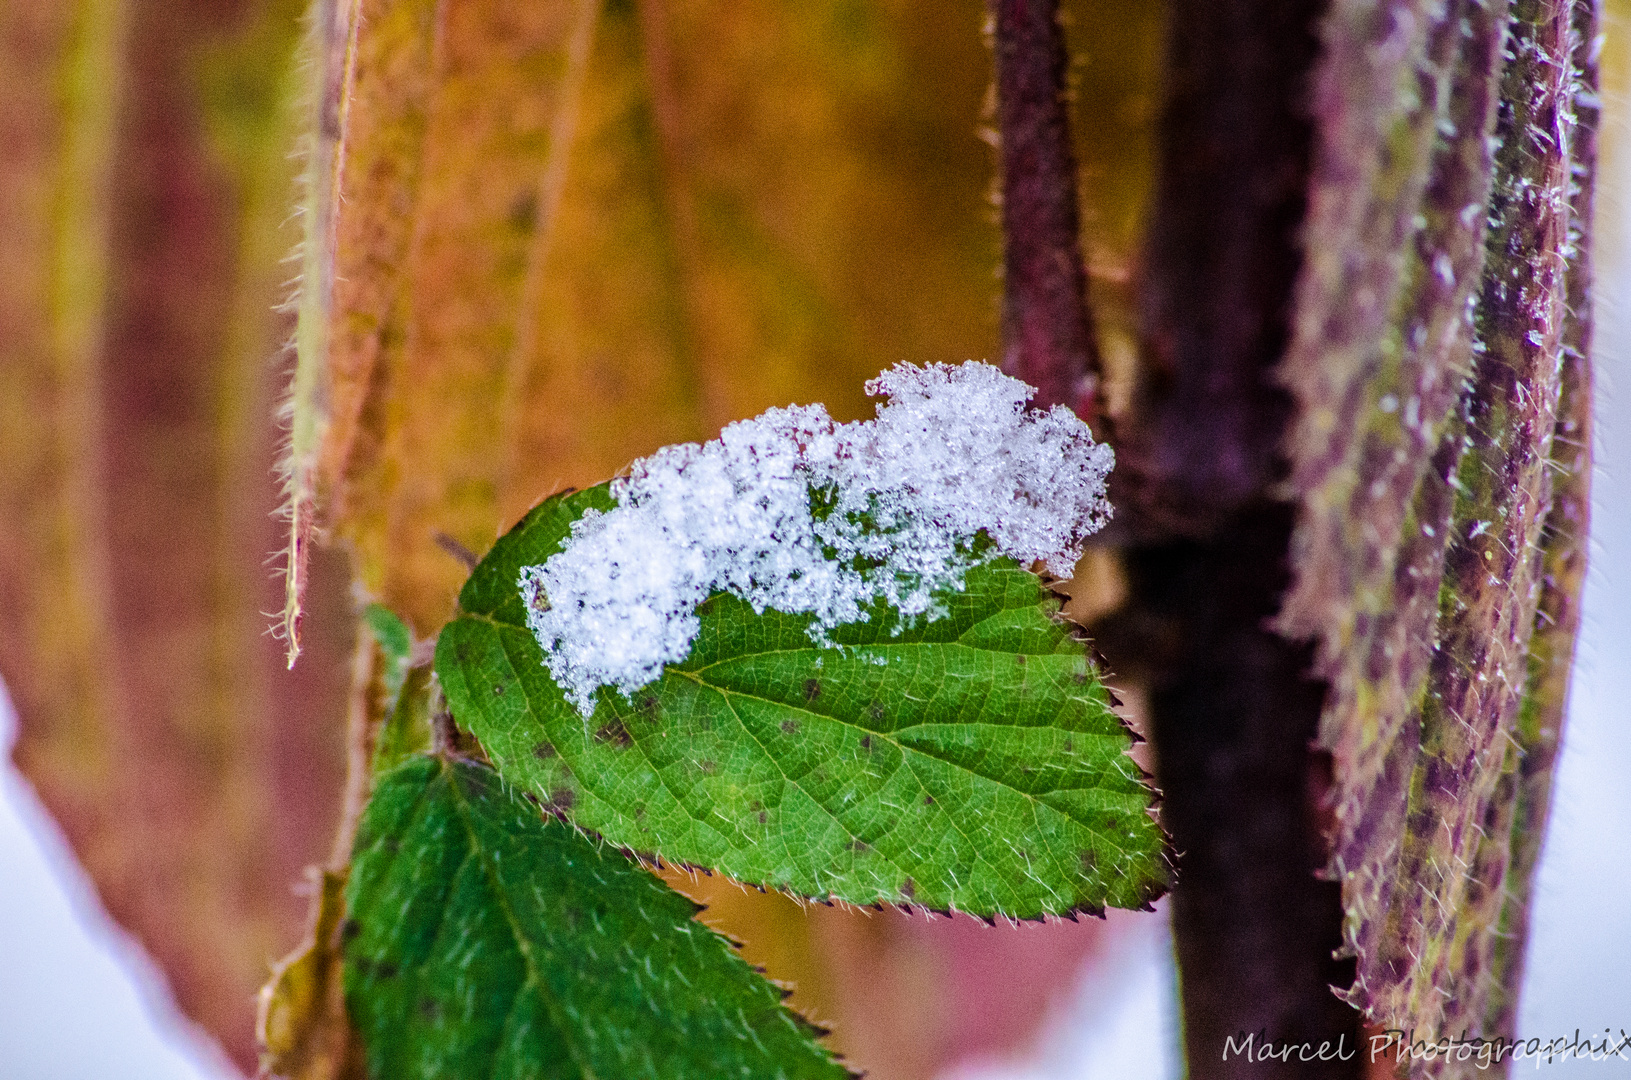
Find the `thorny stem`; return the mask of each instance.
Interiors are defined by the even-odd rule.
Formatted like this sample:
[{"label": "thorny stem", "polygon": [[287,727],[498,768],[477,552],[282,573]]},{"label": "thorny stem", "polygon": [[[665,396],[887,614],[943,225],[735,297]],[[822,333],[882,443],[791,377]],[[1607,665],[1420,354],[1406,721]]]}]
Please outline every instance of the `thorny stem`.
[{"label": "thorny stem", "polygon": [[1087,281],[1080,248],[1075,162],[1069,128],[1065,80],[1067,60],[1056,0],[989,0],[994,27],[998,126],[1000,135],[1004,245],[1003,369],[1037,388],[1036,405],[1068,404],[1089,423],[1095,423],[1099,363],[1087,301]]}]

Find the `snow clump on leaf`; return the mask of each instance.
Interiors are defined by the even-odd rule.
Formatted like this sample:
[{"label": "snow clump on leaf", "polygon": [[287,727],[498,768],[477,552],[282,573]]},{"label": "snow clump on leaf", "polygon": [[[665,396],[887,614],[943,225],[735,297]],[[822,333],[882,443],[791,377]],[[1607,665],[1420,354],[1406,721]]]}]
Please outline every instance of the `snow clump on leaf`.
[{"label": "snow clump on leaf", "polygon": [[866,384],[869,395],[888,395],[873,420],[838,425],[821,405],[781,407],[725,427],[715,442],[670,446],[638,462],[611,486],[618,505],[609,512],[590,511],[574,524],[570,540],[542,565],[523,567],[518,584],[552,678],[586,717],[603,685],[631,695],[688,655],[700,626],[695,608],[715,592],[733,593],[754,607],[814,616],[809,633],[817,644],[830,645],[829,630],[892,609],[899,628],[945,616],[944,592],[961,590],[967,569],[1003,555],[1068,577],[1086,538],[1110,518],[1104,480],[1114,464],[1111,448],[1094,442],[1087,426],[1066,407],[1027,409],[1033,389],[988,364],[897,366]]}]

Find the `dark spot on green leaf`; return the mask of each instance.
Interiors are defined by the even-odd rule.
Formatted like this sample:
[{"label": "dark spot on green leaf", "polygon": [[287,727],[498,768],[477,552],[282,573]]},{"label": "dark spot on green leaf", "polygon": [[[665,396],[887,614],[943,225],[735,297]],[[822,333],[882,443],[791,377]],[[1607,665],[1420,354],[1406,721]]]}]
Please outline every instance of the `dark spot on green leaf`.
[{"label": "dark spot on green leaf", "polygon": [[1078,685],[1085,685],[1089,680],[1088,675],[1084,672],[1075,672],[1072,677],[1074,682]]},{"label": "dark spot on green leaf", "polygon": [[900,892],[903,897],[909,900],[915,896],[916,892],[916,886],[915,882],[911,877],[907,877],[900,887]]},{"label": "dark spot on green leaf", "polygon": [[866,736],[863,736],[860,742],[861,748],[870,752],[872,748],[872,740],[870,735]]},{"label": "dark spot on green leaf", "polygon": [[597,730],[594,737],[600,743],[610,743],[622,748],[626,748],[632,745],[632,737],[621,720],[614,719]]},{"label": "dark spot on green leaf", "polygon": [[550,812],[557,814],[563,814],[571,810],[576,800],[575,791],[569,788],[563,788],[550,792],[545,809]]},{"label": "dark spot on green leaf", "polygon": [[857,853],[863,853],[870,850],[870,846],[863,840],[857,838],[852,840],[848,846],[851,851]]},{"label": "dark spot on green leaf", "polygon": [[886,711],[880,702],[874,702],[867,708],[867,714],[869,718],[875,722],[882,721],[886,715]]},{"label": "dark spot on green leaf", "polygon": [[548,741],[542,741],[535,745],[532,752],[534,757],[539,760],[547,760],[556,756],[557,752],[554,746]]},{"label": "dark spot on green leaf", "polygon": [[342,923],[340,929],[341,941],[348,942],[355,939],[361,932],[361,927],[357,920],[353,918],[346,918]]},{"label": "dark spot on green leaf", "polygon": [[719,768],[718,763],[710,759],[705,759],[698,762],[698,768],[706,775],[713,775],[717,773]]},{"label": "dark spot on green leaf", "polygon": [[433,1022],[440,1017],[441,1010],[439,1005],[434,999],[427,997],[421,997],[416,1004],[415,1008],[420,1017]]},{"label": "dark spot on green leaf", "polygon": [[502,696],[505,692],[506,687],[502,684],[495,684],[493,688],[493,692],[495,696]]},{"label": "dark spot on green leaf", "polygon": [[819,680],[811,678],[805,681],[803,689],[804,696],[806,701],[815,701],[821,695],[821,686]]},{"label": "dark spot on green leaf", "polygon": [[1083,849],[1080,855],[1080,864],[1084,873],[1088,875],[1092,875],[1096,872],[1098,864],[1098,856],[1093,848]]},{"label": "dark spot on green leaf", "polygon": [[923,805],[933,805],[935,801],[932,795],[925,794],[923,801]]},{"label": "dark spot on green leaf", "polygon": [[799,731],[799,725],[797,721],[790,719],[781,721],[780,727],[783,732],[790,735],[795,734]]},{"label": "dark spot on green leaf", "polygon": [[768,819],[768,813],[762,810],[757,814],[758,820],[761,824],[767,823]]},{"label": "dark spot on green leaf", "polygon": [[1027,663],[1027,658],[1025,654],[1017,653],[1015,656],[1015,661],[1018,666],[1025,666]]}]

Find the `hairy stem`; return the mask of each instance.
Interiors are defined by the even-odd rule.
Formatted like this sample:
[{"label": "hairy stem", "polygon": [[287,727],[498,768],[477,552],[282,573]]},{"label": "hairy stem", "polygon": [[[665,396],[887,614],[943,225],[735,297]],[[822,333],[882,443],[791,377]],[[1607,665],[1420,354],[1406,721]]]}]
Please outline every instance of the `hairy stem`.
[{"label": "hairy stem", "polygon": [[1056,0],[991,0],[1001,152],[1004,244],[1003,370],[1037,387],[1036,405],[1069,404],[1088,422],[1095,421],[1098,359],[1087,301],[1087,282],[1080,249],[1075,160],[1070,137],[1065,80],[1067,60]]}]

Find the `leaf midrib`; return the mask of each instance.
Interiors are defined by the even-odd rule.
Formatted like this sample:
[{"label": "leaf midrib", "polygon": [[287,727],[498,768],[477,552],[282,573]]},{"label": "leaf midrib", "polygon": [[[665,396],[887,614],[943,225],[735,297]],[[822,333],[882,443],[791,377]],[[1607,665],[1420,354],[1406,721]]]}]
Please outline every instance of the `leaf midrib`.
[{"label": "leaf midrib", "polygon": [[[903,758],[916,754],[933,761],[937,761],[1016,793],[1030,802],[1034,806],[1064,817],[1096,836],[1104,837],[1103,833],[1092,824],[1081,820],[1071,813],[1049,805],[1036,796],[1002,779],[904,744],[892,738],[893,732],[881,732],[866,727],[846,718],[826,713],[818,713],[774,699],[718,686],[686,672],[676,670],[675,674],[691,677],[700,686],[712,690],[726,698],[726,703],[736,721],[776,767],[786,781],[798,787],[842,827],[849,832],[836,815],[806,790],[799,781],[787,775],[777,758],[758,739],[741,719],[735,708],[729,702],[730,695],[763,702],[767,704],[838,724],[886,740],[900,752]],[[1113,848],[1124,855],[1132,854],[1118,843],[1105,837]],[[1055,791],[1102,790],[1096,784],[1087,788],[1060,788]],[[972,840],[958,825],[958,831],[972,844]],[[983,859],[979,846],[975,844],[976,856]],[[955,816],[946,812],[945,817],[955,823]],[[891,865],[901,868],[891,860]],[[933,794],[923,788],[925,794]],[[918,786],[923,787],[921,779]]]},{"label": "leaf midrib", "polygon": [[[718,664],[740,659],[782,653],[819,653],[817,648],[795,650],[769,650],[725,658],[695,670],[667,667],[666,672],[689,679],[698,685],[721,695],[737,724],[753,741],[784,780],[798,789],[833,822],[854,840],[861,840],[840,820],[835,812],[818,799],[798,780],[788,775],[781,763],[748,728],[728,698],[733,695],[789,710],[888,740],[904,757],[915,754],[941,763],[1021,796],[1032,808],[1034,814],[1042,811],[1060,816],[1098,838],[1124,857],[1133,857],[1134,853],[1093,823],[1084,820],[1069,811],[1052,805],[1005,780],[903,744],[892,737],[893,733],[876,731],[847,718],[808,710],[787,702],[721,686],[702,677],[702,672]],[[705,820],[692,814],[681,797],[669,784],[661,769],[651,760],[642,739],[634,738],[633,742],[659,783],[690,820],[715,832],[729,845],[731,841]],[[951,645],[999,655],[1027,655],[1050,656],[1056,653],[1021,654],[970,644],[955,639],[948,642],[901,642],[896,647],[930,647]],[[527,628],[500,619],[466,613],[466,617],[486,622],[496,628],[531,635]],[[942,814],[970,846],[976,859],[992,866],[981,849],[955,820],[955,815]],[[972,624],[959,635],[959,639],[992,618],[1021,606],[1001,608]],[[526,707],[543,730],[548,730],[533,702],[531,694],[526,694]],[[524,688],[525,684],[505,650],[504,656],[512,678]],[[909,876],[909,872],[874,846],[869,844],[889,865]],[[581,770],[574,768],[574,778],[579,785],[592,792]],[[1105,790],[1097,785],[1081,788],[1060,788],[1053,791]],[[919,786],[923,787],[922,780],[914,767],[913,775]],[[596,797],[610,806],[615,805],[596,792]]]},{"label": "leaf midrib", "polygon": [[[689,680],[700,689],[712,690],[741,733],[758,748],[758,752],[782,782],[815,806],[823,817],[853,841],[864,840],[842,819],[843,808],[831,808],[788,772],[783,763],[745,722],[737,703],[751,701],[773,710],[834,724],[850,731],[886,740],[921,792],[929,795],[925,769],[932,761],[935,770],[946,769],[1019,799],[1019,804],[1028,808],[1037,828],[1050,819],[1080,830],[1120,860],[1140,861],[1139,830],[1131,824],[1132,844],[1122,844],[1120,814],[1113,806],[1096,808],[1117,820],[1106,823],[1084,817],[1080,808],[1070,805],[1069,795],[1100,795],[1113,800],[1120,794],[1112,782],[1116,777],[1131,778],[1114,760],[1117,749],[1113,734],[1062,727],[1055,720],[1023,725],[1001,724],[978,720],[955,724],[921,719],[889,731],[875,730],[857,718],[809,709],[796,703],[721,684],[708,677],[722,667],[763,660],[772,662],[794,658],[815,659],[827,651],[816,645],[800,643],[797,647],[755,649],[720,655],[689,669],[681,664],[667,665],[663,671]],[[1103,775],[1087,778],[1078,786],[1056,786],[1038,794],[1024,789],[998,772],[904,742],[901,736],[933,727],[970,727],[995,727],[1007,732],[1029,731],[1054,733],[1089,740],[1096,752],[1084,762]],[[889,653],[923,649],[961,651],[999,657],[1073,656],[1072,650],[1059,648],[1069,635],[1055,636],[1044,645],[1025,647],[1023,641],[1012,647],[975,641],[991,624],[1037,607],[1038,594],[1018,597],[1011,583],[997,582],[995,587],[982,590],[981,603],[992,607],[948,636],[929,641],[885,640],[845,645],[843,651]],[[522,691],[528,722],[548,733],[555,710],[537,697],[534,681],[519,669],[520,657],[512,653],[524,636],[527,644],[535,644],[525,624],[497,607],[488,612],[463,610],[460,616],[487,625],[510,643],[498,650],[510,681]],[[743,837],[735,827],[722,831],[714,819],[718,812],[716,800],[704,793],[702,813],[695,812],[651,755],[647,741],[636,736],[631,741],[657,785],[683,819],[709,836],[729,850],[741,850]],[[595,770],[582,768],[582,761],[567,761],[572,767],[572,782],[619,819],[626,819],[616,800],[597,790]],[[997,871],[998,867],[954,815],[943,808],[939,816],[960,838],[974,865]],[[915,875],[873,841],[866,846],[883,864],[900,874]],[[1093,712],[1103,712],[1103,703],[1090,693],[1075,700]],[[1030,875],[1047,893],[1070,900],[1058,888]],[[480,699],[466,672],[467,686],[475,701]],[[947,880],[954,893],[967,888]],[[838,872],[835,881],[854,876]],[[729,633],[720,643],[729,646]]]},{"label": "leaf midrib", "polygon": [[[455,807],[469,843],[472,857],[479,858],[485,876],[517,949],[521,956],[527,973],[512,1001],[511,1012],[529,987],[534,989],[550,1014],[550,1018],[580,1073],[582,1080],[595,1080],[596,1072],[584,1057],[574,1038],[572,1026],[564,1022],[560,1003],[544,982],[540,968],[533,955],[531,944],[522,930],[509,899],[499,879],[497,870],[479,840],[471,819],[473,812],[460,782],[456,764],[444,761],[440,767],[454,797]],[[495,1070],[501,1057],[502,1041],[499,1052],[495,1053],[490,1070]]]}]

